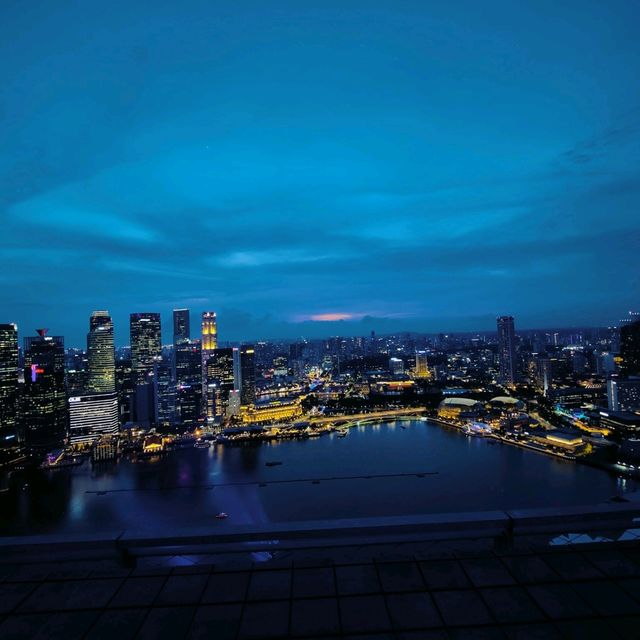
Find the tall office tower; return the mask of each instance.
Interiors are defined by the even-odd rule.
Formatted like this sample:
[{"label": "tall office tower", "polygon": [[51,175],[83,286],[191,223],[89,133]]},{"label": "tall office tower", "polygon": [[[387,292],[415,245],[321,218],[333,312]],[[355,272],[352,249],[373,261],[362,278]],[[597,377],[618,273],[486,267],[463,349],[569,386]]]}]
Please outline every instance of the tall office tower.
[{"label": "tall office tower", "polygon": [[245,406],[251,404],[255,404],[256,400],[255,357],[255,348],[251,345],[245,345],[240,347],[240,386],[241,404]]},{"label": "tall office tower", "polygon": [[102,436],[113,435],[117,434],[119,429],[118,406],[118,397],[116,392],[110,393],[96,393],[70,397],[68,402],[69,408],[69,439],[71,444],[88,444],[99,440]]},{"label": "tall office tower", "polygon": [[221,348],[214,350],[207,361],[206,372],[207,393],[206,394],[206,416],[208,421],[213,421],[217,418],[223,418],[228,415],[229,395],[234,389],[234,373],[233,348]]},{"label": "tall office tower", "polygon": [[218,344],[217,335],[217,320],[215,312],[207,311],[202,313],[202,350],[203,358],[208,357],[208,352],[212,351],[217,348]]},{"label": "tall office tower", "polygon": [[66,435],[68,419],[65,380],[65,368],[64,339],[60,336],[47,336],[47,329],[39,329],[37,337],[27,337],[24,342],[25,362],[24,375],[25,379],[24,396],[24,442],[29,447],[49,449],[62,446]]},{"label": "tall office tower", "polygon": [[499,381],[505,384],[514,384],[517,378],[516,371],[515,329],[513,316],[502,316],[497,319],[498,341],[499,365]]},{"label": "tall office tower", "polygon": [[399,375],[404,374],[404,363],[402,359],[393,357],[389,361],[389,370],[391,374],[395,375]]},{"label": "tall office tower", "polygon": [[115,367],[116,385],[118,400],[118,412],[120,425],[124,425],[132,421],[132,406],[135,390],[131,360],[118,360]]},{"label": "tall office tower", "polygon": [[633,377],[630,379],[621,379],[616,376],[612,376],[607,381],[607,387],[608,409],[615,411],[636,411],[640,410],[640,377]]},{"label": "tall office tower", "polygon": [[111,393],[115,391],[115,359],[113,322],[107,311],[94,311],[90,318],[90,330],[87,336],[88,370],[87,391],[91,393]]},{"label": "tall office tower", "polygon": [[153,372],[154,364],[161,360],[162,347],[161,342],[161,328],[160,313],[135,313],[130,315],[130,337],[132,366],[135,385],[147,383]]},{"label": "tall office tower", "polygon": [[209,358],[218,346],[217,335],[217,320],[216,313],[211,311],[202,312],[201,331],[201,377],[202,389],[203,409],[207,404],[207,400],[206,395],[207,391],[206,384],[206,365]]},{"label": "tall office tower", "polygon": [[620,327],[620,355],[622,359],[621,370],[621,376],[640,376],[640,318],[624,324]]},{"label": "tall office tower", "polygon": [[0,448],[15,446],[18,441],[18,339],[17,326],[13,324],[0,324]]},{"label": "tall office tower", "polygon": [[419,378],[426,378],[430,376],[429,368],[428,367],[427,352],[423,350],[418,350],[415,354],[415,362],[414,375]]},{"label": "tall office tower", "polygon": [[176,423],[185,428],[191,428],[199,425],[201,421],[202,395],[202,386],[199,380],[196,384],[182,384],[177,386],[176,394],[177,414]]},{"label": "tall office tower", "polygon": [[190,340],[190,313],[189,309],[173,309],[173,342],[174,347],[179,340]]},{"label": "tall office tower", "polygon": [[183,384],[200,383],[201,377],[201,346],[199,341],[183,340],[174,346],[174,350],[175,380],[177,384]]},{"label": "tall office tower", "polygon": [[172,425],[175,421],[176,399],[176,387],[173,380],[173,374],[172,367],[167,363],[156,363],[154,370],[154,375],[153,379],[154,385],[155,413],[155,424],[162,427],[167,427]]}]

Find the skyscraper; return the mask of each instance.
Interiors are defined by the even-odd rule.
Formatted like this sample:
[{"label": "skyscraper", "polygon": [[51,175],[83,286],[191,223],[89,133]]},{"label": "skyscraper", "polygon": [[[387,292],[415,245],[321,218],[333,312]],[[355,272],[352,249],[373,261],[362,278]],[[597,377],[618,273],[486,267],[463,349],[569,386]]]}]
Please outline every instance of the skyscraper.
[{"label": "skyscraper", "polygon": [[111,393],[115,391],[115,360],[113,323],[108,311],[94,311],[90,318],[90,330],[87,337],[88,370],[87,391],[91,393]]},{"label": "skyscraper", "polygon": [[[640,319],[636,319],[622,325],[620,329],[620,355],[622,359],[621,370],[621,375],[626,377],[631,376],[640,376]],[[637,318],[637,314],[633,316]]]},{"label": "skyscraper", "polygon": [[152,376],[155,362],[161,360],[161,328],[160,313],[135,313],[130,315],[130,339],[132,367],[135,385],[144,384]]},{"label": "skyscraper", "polygon": [[220,348],[214,350],[207,361],[206,373],[207,395],[206,416],[209,421],[213,421],[217,417],[223,418],[227,416],[227,412],[229,401],[229,395],[234,389],[234,383],[233,348]]},{"label": "skyscraper", "polygon": [[217,322],[216,313],[211,311],[202,312],[201,325],[201,379],[203,407],[206,407],[207,403],[206,392],[207,394],[206,381],[207,375],[206,368],[208,360],[218,345],[217,336]]},{"label": "skyscraper", "polygon": [[59,336],[47,336],[47,329],[39,329],[37,337],[25,337],[25,364],[24,375],[25,379],[24,402],[24,442],[29,447],[50,449],[62,446],[67,430],[67,406],[65,382],[65,368],[64,339]]},{"label": "skyscraper", "polygon": [[255,360],[255,350],[253,345],[244,345],[240,347],[240,388],[241,403],[243,406],[255,404],[256,398]]},{"label": "skyscraper", "polygon": [[190,314],[189,309],[173,309],[173,342],[174,346],[181,340],[190,339]]},{"label": "skyscraper", "polygon": [[0,324],[0,447],[17,445],[18,435],[18,341],[17,326],[13,324]]},{"label": "skyscraper", "polygon": [[414,374],[416,377],[423,378],[431,376],[428,367],[427,352],[423,350],[420,350],[415,352],[415,365]]},{"label": "skyscraper", "polygon": [[171,363],[156,363],[154,370],[154,377],[155,423],[156,425],[165,427],[173,424],[175,420],[176,400],[176,387],[173,379]]},{"label": "skyscraper", "polygon": [[498,341],[499,369],[499,381],[505,384],[514,384],[517,378],[516,371],[515,331],[514,324],[514,320],[512,316],[502,316],[497,319]]}]

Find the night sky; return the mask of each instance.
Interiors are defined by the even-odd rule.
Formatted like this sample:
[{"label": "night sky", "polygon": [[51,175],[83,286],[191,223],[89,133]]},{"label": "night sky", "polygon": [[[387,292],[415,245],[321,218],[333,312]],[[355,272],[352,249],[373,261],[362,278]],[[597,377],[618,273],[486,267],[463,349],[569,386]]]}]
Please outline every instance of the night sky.
[{"label": "night sky", "polygon": [[17,321],[23,336],[43,325],[81,346],[92,309],[109,309],[115,318],[117,343],[127,343],[129,311],[161,311],[168,339],[172,307],[217,310],[223,340],[416,330],[445,331],[494,328],[497,314],[513,314],[519,327],[608,325],[640,304],[640,5],[637,1],[439,2],[262,1],[256,2],[31,2],[4,0],[0,5],[0,322]]}]

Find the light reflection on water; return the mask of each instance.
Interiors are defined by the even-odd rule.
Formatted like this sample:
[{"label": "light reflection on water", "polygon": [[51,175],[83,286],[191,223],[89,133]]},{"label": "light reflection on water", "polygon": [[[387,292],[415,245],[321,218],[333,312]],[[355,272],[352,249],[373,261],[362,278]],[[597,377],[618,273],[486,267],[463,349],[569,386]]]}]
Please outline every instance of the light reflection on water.
[{"label": "light reflection on water", "polygon": [[[136,463],[125,459],[110,465],[90,465],[41,474],[30,480],[29,490],[16,489],[0,496],[1,533],[53,531],[100,531],[138,527],[205,526],[223,529],[226,523],[241,524],[299,520],[343,518],[587,504],[606,501],[614,495],[636,491],[636,481],[617,478],[599,470],[502,444],[494,444],[425,422],[407,421],[400,422],[351,427],[345,439],[332,434],[306,440],[286,440],[246,446],[218,446],[205,449],[188,448]],[[418,473],[435,475],[375,478],[379,475]],[[228,521],[214,520],[220,510],[229,513]],[[328,480],[340,476],[360,476],[350,480]],[[281,461],[283,465],[266,467],[266,461]]]}]

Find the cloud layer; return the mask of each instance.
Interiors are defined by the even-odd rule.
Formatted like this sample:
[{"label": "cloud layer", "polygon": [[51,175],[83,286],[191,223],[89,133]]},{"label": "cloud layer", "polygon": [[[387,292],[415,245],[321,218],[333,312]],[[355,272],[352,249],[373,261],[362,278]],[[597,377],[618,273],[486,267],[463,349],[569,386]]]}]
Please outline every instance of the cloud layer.
[{"label": "cloud layer", "polygon": [[118,342],[126,342],[129,311],[162,311],[167,329],[172,307],[218,310],[223,337],[233,340],[288,335],[406,329],[434,331],[491,327],[494,316],[512,312],[521,326],[608,324],[638,304],[640,225],[640,51],[632,26],[639,18],[636,2],[580,3],[534,8],[493,3],[479,11],[476,3],[452,8],[443,3],[349,3],[326,3],[316,11],[293,2],[218,4],[192,2],[182,9],[156,3],[115,4],[107,17],[88,5],[62,4],[31,16],[22,4],[6,3],[1,11],[7,37],[0,39],[0,67],[6,80],[0,87],[0,214],[2,218],[0,293],[3,321],[18,321],[25,334],[43,323],[81,345],[91,309],[108,307],[115,317]]}]

